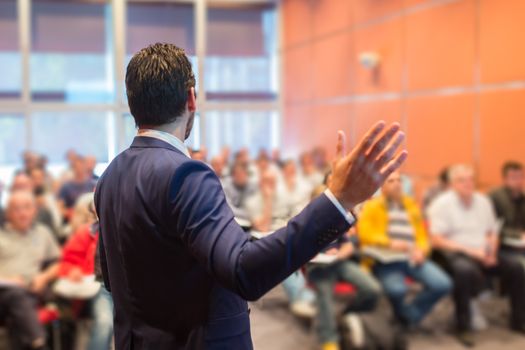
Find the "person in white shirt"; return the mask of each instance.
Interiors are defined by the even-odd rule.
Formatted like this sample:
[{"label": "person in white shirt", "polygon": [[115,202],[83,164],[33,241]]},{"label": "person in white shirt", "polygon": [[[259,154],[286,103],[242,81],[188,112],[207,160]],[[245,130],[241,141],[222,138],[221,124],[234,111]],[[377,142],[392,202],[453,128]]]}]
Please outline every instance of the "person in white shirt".
[{"label": "person in white shirt", "polygon": [[[428,212],[432,241],[438,257],[442,259],[454,282],[454,299],[456,311],[457,333],[458,338],[464,345],[473,346],[474,340],[470,332],[472,328],[481,329],[486,327],[486,323],[472,298],[480,293],[487,285],[486,275],[499,274],[500,270],[497,253],[498,249],[497,222],[494,210],[490,201],[485,195],[475,191],[474,171],[471,167],[464,165],[457,165],[450,168],[449,173],[451,189],[439,196],[429,207]],[[503,277],[507,279],[512,279],[512,273],[506,273]],[[514,312],[513,304],[517,302],[511,296],[511,308]],[[525,291],[521,291],[521,295],[525,295]]]},{"label": "person in white shirt", "polygon": [[[289,219],[294,215],[297,205],[290,196],[286,194],[283,184],[277,180],[277,174],[268,168],[260,177],[259,186],[259,190],[247,200],[247,210],[254,230],[262,232],[270,232],[286,225]],[[302,317],[310,318],[314,317],[316,312],[315,305],[315,295],[313,291],[307,287],[305,278],[301,272],[297,271],[284,280],[282,284],[290,303],[290,310],[296,315]]]},{"label": "person in white shirt", "polygon": [[297,173],[297,167],[295,161],[291,160],[286,160],[282,166],[282,180],[284,193],[289,203],[292,215],[295,215],[301,211],[309,202],[314,188]]},{"label": "person in white shirt", "polygon": [[244,227],[249,227],[250,216],[249,216],[247,208],[247,200],[255,194],[258,186],[250,181],[248,166],[246,163],[236,162],[232,166],[230,172],[230,176],[226,177],[222,182],[223,187],[226,199],[232,210],[237,221]]},{"label": "person in white shirt", "polygon": [[302,176],[311,185],[312,189],[316,188],[321,185],[322,185],[325,179],[325,175],[317,168],[311,153],[305,151],[300,157],[300,162],[301,166]]}]

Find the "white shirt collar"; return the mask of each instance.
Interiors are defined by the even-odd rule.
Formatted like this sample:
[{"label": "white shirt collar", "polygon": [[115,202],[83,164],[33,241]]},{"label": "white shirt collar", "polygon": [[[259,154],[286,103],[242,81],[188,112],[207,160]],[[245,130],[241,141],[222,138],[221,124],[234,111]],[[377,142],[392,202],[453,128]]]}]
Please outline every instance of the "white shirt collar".
[{"label": "white shirt collar", "polygon": [[163,131],[150,129],[139,129],[137,135],[140,136],[155,138],[166,142],[174,147],[185,155],[190,158],[189,152],[186,146],[180,139],[173,135],[169,133]]}]

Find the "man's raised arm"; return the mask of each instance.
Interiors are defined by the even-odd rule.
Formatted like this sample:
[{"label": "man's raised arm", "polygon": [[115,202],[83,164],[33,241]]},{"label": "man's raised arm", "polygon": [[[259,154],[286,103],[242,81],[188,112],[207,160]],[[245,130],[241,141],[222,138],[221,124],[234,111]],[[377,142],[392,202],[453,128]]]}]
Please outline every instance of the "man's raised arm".
[{"label": "man's raised arm", "polygon": [[235,221],[232,212],[227,203],[219,181],[211,169],[200,162],[187,162],[176,171],[171,181],[169,197],[171,225],[194,256],[224,286],[234,291],[247,300],[257,299],[307,262],[328,244],[348,230],[355,219],[348,213],[356,205],[370,197],[381,185],[390,174],[401,166],[407,155],[406,151],[396,152],[404,137],[397,124],[393,124],[384,132],[385,122],[378,122],[349,154],[345,152],[345,134],[339,131],[337,146],[337,153],[332,166],[333,175],[330,187],[325,193],[314,200],[300,213],[289,221],[287,225],[264,239],[252,242]]}]

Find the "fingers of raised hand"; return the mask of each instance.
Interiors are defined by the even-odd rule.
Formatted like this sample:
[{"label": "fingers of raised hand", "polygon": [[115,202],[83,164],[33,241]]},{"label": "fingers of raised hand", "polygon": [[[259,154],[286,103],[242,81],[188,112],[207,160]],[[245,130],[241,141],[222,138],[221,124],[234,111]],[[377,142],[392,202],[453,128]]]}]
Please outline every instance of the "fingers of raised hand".
[{"label": "fingers of raised hand", "polygon": [[375,168],[380,170],[393,158],[397,151],[397,150],[405,138],[405,134],[402,132],[397,132],[394,137],[388,145],[384,148],[383,153],[378,157],[370,159],[374,164]]},{"label": "fingers of raised hand", "polygon": [[385,149],[391,142],[398,133],[401,126],[397,123],[392,124],[380,138],[372,144],[371,148],[368,150],[366,154],[368,159],[374,161],[378,156],[382,154]]},{"label": "fingers of raised hand", "polygon": [[367,132],[363,138],[359,143],[356,148],[357,155],[365,155],[370,148],[375,142],[378,136],[383,130],[386,125],[384,121],[379,121]]},{"label": "fingers of raised hand", "polygon": [[340,131],[339,129],[338,134],[336,149],[336,159],[340,159],[346,155],[346,137],[345,133],[341,130]]},{"label": "fingers of raised hand", "polygon": [[382,182],[395,171],[399,169],[406,159],[408,155],[408,151],[404,150],[400,152],[383,167],[380,173],[381,175],[381,180]]}]

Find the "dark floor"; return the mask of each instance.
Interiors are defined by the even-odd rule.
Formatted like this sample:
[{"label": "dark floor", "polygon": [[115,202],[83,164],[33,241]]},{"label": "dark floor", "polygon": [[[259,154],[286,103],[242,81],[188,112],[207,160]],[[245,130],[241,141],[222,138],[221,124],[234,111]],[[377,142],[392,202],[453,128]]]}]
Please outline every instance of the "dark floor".
[{"label": "dark floor", "polygon": [[[290,349],[313,350],[320,348],[317,344],[313,326],[307,322],[296,319],[288,312],[283,291],[278,287],[269,293],[260,301],[251,305],[252,336],[256,350],[286,350]],[[481,305],[490,325],[488,330],[476,334],[476,349],[485,350],[525,350],[525,337],[507,330],[506,325],[508,306],[504,300],[492,298]],[[426,329],[431,330],[431,334],[419,334],[410,336],[410,349],[425,350],[465,350],[450,334],[450,326],[452,318],[453,307],[449,299],[438,304],[433,313],[422,323]],[[387,301],[382,301],[379,306],[380,311],[390,309]]]},{"label": "dark floor", "polygon": [[[315,350],[320,348],[317,344],[313,325],[309,321],[297,319],[288,312],[286,299],[282,290],[279,286],[270,292],[261,300],[250,305],[251,311],[252,334],[255,350]],[[494,298],[482,304],[483,311],[490,323],[489,330],[477,333],[477,345],[474,349],[485,350],[525,350],[525,337],[509,332],[506,328],[506,320],[508,313],[508,306],[504,300]],[[450,300],[446,299],[436,306],[435,310],[423,323],[426,329],[432,330],[432,334],[410,336],[410,349],[425,350],[461,350],[466,349],[458,344],[449,333],[453,308]],[[389,313],[390,308],[387,302],[382,300],[378,308],[380,312],[386,312],[385,317],[390,318]],[[87,334],[87,329],[79,332],[79,348],[83,350]],[[3,343],[3,330],[0,330],[0,350],[8,350]]]}]

